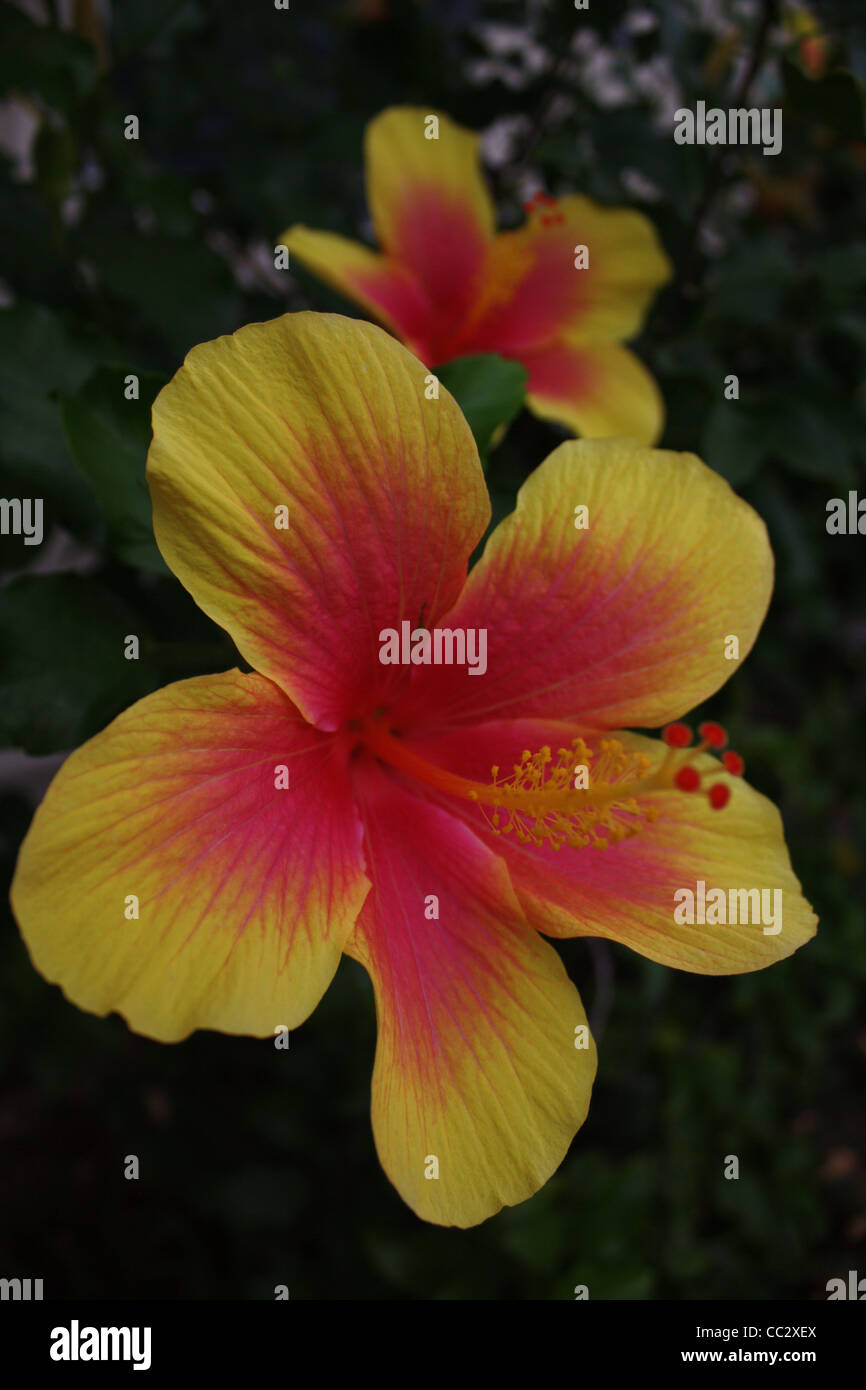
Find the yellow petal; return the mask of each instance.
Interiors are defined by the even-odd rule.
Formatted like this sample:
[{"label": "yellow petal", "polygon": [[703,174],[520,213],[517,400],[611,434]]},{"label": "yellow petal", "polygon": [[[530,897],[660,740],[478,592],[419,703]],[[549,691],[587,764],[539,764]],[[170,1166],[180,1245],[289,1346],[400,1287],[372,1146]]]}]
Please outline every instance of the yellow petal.
[{"label": "yellow petal", "polygon": [[339,292],[363,306],[376,320],[395,333],[419,355],[425,356],[430,310],[425,292],[410,271],[399,263],[346,238],[332,233],[313,230],[297,223],[282,234],[281,241],[300,262]]},{"label": "yellow petal", "polygon": [[587,271],[575,270],[575,274],[587,276],[585,300],[580,311],[569,324],[565,336],[574,343],[616,343],[633,337],[640,331],[650,304],[659,289],[671,279],[673,269],[651,222],[637,210],[604,208],[581,196],[569,195],[559,201],[576,246],[585,245],[590,253]]},{"label": "yellow petal", "polygon": [[[728,784],[732,795],[726,807],[715,811],[701,792],[672,791],[644,798],[658,816],[635,836],[607,849],[534,853],[532,847],[513,856],[506,850],[513,883],[533,925],[550,936],[603,936],[623,944],[661,964],[696,973],[725,975],[762,969],[792,954],[815,935],[817,920],[792,869],[780,814],[774,804],[742,779],[729,776],[715,759],[704,753],[694,766],[710,773],[710,784]],[[619,734],[624,746],[647,755],[655,767],[668,751],[659,741],[635,734]]]},{"label": "yellow petal", "polygon": [[655,379],[634,354],[624,347],[607,344],[588,346],[562,340],[543,348],[524,351],[522,361],[529,373],[527,405],[539,416],[568,426],[581,436],[588,438],[630,438],[647,445],[654,444],[662,433],[664,422],[664,403]]},{"label": "yellow petal", "polygon": [[[380,244],[389,254],[423,272],[423,258],[430,246],[424,219],[450,221],[481,244],[492,236],[495,228],[495,211],[480,170],[480,137],[456,124],[444,114],[420,107],[393,107],[382,112],[366,127],[365,146],[368,203]],[[427,138],[434,128],[430,116],[436,121],[436,138]],[[422,257],[422,265],[415,265],[419,253]]]},{"label": "yellow petal", "polygon": [[367,891],[360,826],[351,798],[345,764],[328,737],[307,726],[278,687],[260,676],[233,672],[173,684],[132,706],[67,760],[52,783],[23,843],[12,889],[12,906],[36,968],[81,1008],[100,1015],[117,1009],[135,1031],[162,1041],[179,1040],[198,1027],[265,1037],[298,1025],[313,1009],[330,981]]},{"label": "yellow petal", "polygon": [[380,1161],[400,1194],[419,1216],[436,1224],[468,1227],[534,1194],[558,1166],[587,1111],[597,1059],[581,1002],[555,951],[526,927],[502,863],[463,824],[372,769],[361,780],[360,798],[373,889],[346,950],[363,963],[374,983],[379,1031],[372,1092],[373,1127]]},{"label": "yellow petal", "polygon": [[460,352],[496,351],[523,361],[523,353],[565,340],[580,346],[611,344],[630,338],[639,331],[653,296],[671,276],[670,264],[649,221],[636,211],[598,207],[587,199],[572,194],[534,211],[524,228],[501,233],[488,245],[470,320],[462,325],[459,341]]},{"label": "yellow petal", "polygon": [[459,666],[421,666],[394,712],[395,727],[442,729],[480,719],[543,717],[580,721],[586,728],[615,729],[630,725],[656,727],[686,714],[730,678],[753,645],[769,603],[774,563],[763,521],[729,486],[694,455],[648,449],[624,440],[584,440],[560,445],[520,488],[515,511],[495,529],[448,618],[448,626],[486,630],[486,676],[474,680]]},{"label": "yellow petal", "polygon": [[407,668],[379,662],[380,632],[404,621],[432,625],[460,593],[470,553],[488,522],[489,501],[473,437],[458,405],[445,391],[428,400],[425,367],[382,329],[340,316],[302,313],[255,325],[195,348],[153,406],[154,438],[147,460],[157,542],[167,562],[203,610],[229,631],[249,664],[279,683],[309,721],[329,730],[388,701],[407,677]]}]

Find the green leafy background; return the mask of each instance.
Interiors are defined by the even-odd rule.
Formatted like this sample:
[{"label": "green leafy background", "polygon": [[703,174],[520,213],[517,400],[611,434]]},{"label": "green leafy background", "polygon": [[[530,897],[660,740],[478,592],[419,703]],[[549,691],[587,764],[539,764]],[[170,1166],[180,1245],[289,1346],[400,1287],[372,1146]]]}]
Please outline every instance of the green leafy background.
[{"label": "green leafy background", "polygon": [[[220,0],[125,0],[78,34],[0,6],[0,94],[5,100],[0,168],[0,495],[44,497],[48,535],[40,548],[0,538],[0,853],[8,875],[35,804],[61,758],[141,695],[183,676],[231,667],[235,651],[168,573],[154,545],[144,471],[151,400],[193,343],[299,307],[358,312],[303,272],[274,272],[273,244],[293,220],[359,237],[367,230],[360,151],[365,123],[388,103],[422,103],[481,130],[506,117],[512,145],[490,171],[503,226],[515,225],[534,186],[642,208],[655,222],[679,275],[656,303],[636,348],[659,378],[669,413],[664,445],[696,450],[766,517],[778,563],[775,598],[759,643],[740,674],[702,711],[729,724],[755,784],[781,805],[795,867],[823,922],[817,940],[785,964],[750,977],[710,979],[664,970],[618,947],[580,940],[561,947],[600,1038],[600,1073],[589,1118],[558,1173],[535,1198],[465,1234],[424,1226],[400,1203],[376,1164],[367,1111],[375,1025],[367,976],[351,961],[289,1049],[206,1033],[169,1048],[77,1011],[34,972],[6,906],[0,939],[0,1273],[44,1277],[46,1297],[268,1298],[284,1282],[294,1298],[569,1299],[580,1282],[598,1299],[824,1298],[827,1279],[866,1265],[864,766],[866,537],[826,534],[827,500],[866,487],[866,163],[862,87],[866,42],[853,2],[814,6],[829,43],[825,74],[811,76],[779,6],[754,0],[708,5],[673,0],[649,11],[607,0],[588,9],[460,0],[292,0],[290,12]],[[517,487],[563,435],[521,411],[521,370],[494,358],[442,367],[480,442],[497,520],[512,509]],[[670,111],[677,104],[731,104],[754,57],[751,100],[785,108],[783,153],[675,146]],[[10,105],[34,127],[23,154],[6,137]],[[495,25],[523,29],[521,50],[498,56]],[[122,660],[122,638],[141,635],[141,661]],[[140,1155],[141,1180],[122,1179],[125,1154]],[[740,402],[723,401],[723,379],[739,374]],[[740,1156],[740,1181],[723,1180],[724,1155]],[[127,374],[140,376],[140,401],[122,397]],[[127,114],[139,115],[140,140],[122,138]]]}]

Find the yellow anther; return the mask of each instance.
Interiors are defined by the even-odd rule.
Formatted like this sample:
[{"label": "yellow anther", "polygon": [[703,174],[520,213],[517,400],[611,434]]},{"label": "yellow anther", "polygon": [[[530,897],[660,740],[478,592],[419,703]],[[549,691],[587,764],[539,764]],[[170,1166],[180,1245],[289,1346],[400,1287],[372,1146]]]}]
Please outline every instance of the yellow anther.
[{"label": "yellow anther", "polygon": [[[657,808],[638,801],[634,793],[655,790],[654,779],[647,777],[652,763],[646,755],[630,752],[617,739],[602,738],[595,754],[580,737],[567,748],[557,749],[556,759],[547,745],[534,753],[525,749],[511,777],[498,781],[498,768],[492,769],[493,782],[486,797],[480,799],[487,824],[498,834],[514,833],[519,843],[530,843],[558,849],[565,845],[576,848],[607,848],[637,834],[657,817]],[[590,768],[589,787],[575,786],[574,771],[580,765]],[[485,808],[491,803],[496,808],[492,816]]]},{"label": "yellow anther", "polygon": [[429,762],[371,718],[359,728],[366,746],[383,761],[443,794],[468,799],[479,807],[487,824],[496,834],[513,833],[521,844],[547,845],[551,847],[607,848],[639,833],[657,818],[658,809],[646,800],[648,793],[672,790],[677,765],[667,757],[653,770],[649,756],[631,751],[615,738],[604,737],[593,751],[581,737],[553,753],[547,744],[534,753],[526,748],[511,775],[500,780],[498,764],[491,769],[492,783],[475,782]]}]

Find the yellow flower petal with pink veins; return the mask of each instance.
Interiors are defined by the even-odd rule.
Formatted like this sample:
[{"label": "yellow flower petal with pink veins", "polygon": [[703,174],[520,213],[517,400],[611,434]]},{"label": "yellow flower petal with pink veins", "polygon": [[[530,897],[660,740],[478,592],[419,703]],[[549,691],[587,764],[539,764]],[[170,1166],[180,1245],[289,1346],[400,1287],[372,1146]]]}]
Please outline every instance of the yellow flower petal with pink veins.
[{"label": "yellow flower petal with pink veins", "polygon": [[195,348],[155,402],[147,474],[153,500],[155,537],[169,566],[207,614],[229,631],[248,663],[283,687],[308,721],[329,730],[388,701],[406,678],[405,668],[379,662],[380,632],[406,621],[432,625],[453,602],[465,580],[468,557],[488,522],[490,505],[474,440],[459,407],[443,388],[436,399],[427,399],[424,366],[381,328],[340,316],[301,313],[246,328]]},{"label": "yellow flower petal with pink veins", "polygon": [[521,360],[529,374],[527,384],[527,405],[539,417],[567,424],[580,436],[594,438],[627,436],[650,446],[660,437],[664,424],[664,402],[654,378],[635,355],[624,347],[609,344],[585,345],[562,340],[544,347],[524,350]]},{"label": "yellow flower petal with pink veins", "polygon": [[673,267],[661,244],[653,224],[637,210],[604,208],[580,196],[568,195],[558,201],[555,208],[565,216],[566,225],[573,234],[571,249],[575,260],[580,261],[580,248],[585,245],[590,259],[586,271],[575,269],[577,275],[587,274],[587,288],[583,311],[566,326],[566,335],[570,340],[590,343],[619,342],[632,338],[640,331],[650,305],[658,291],[672,279]]},{"label": "yellow flower petal with pink veins", "polygon": [[449,345],[482,292],[487,277],[485,257],[495,230],[495,212],[481,173],[478,137],[441,114],[421,108],[399,107],[384,111],[368,125],[365,136],[367,200],[383,256],[346,238],[294,224],[280,238],[299,260],[328,283],[366,307],[376,318],[396,333],[430,366],[455,356]]},{"label": "yellow flower petal with pink veins", "polygon": [[[664,965],[703,974],[732,974],[762,969],[792,954],[816,934],[817,920],[792,869],[780,814],[775,805],[740,778],[728,776],[716,759],[703,754],[694,765],[714,783],[730,787],[731,801],[716,811],[704,794],[674,790],[645,798],[654,818],[633,838],[604,850],[577,851],[575,864],[562,859],[554,869],[544,855],[533,871],[516,872],[511,876],[532,924],[552,936],[595,935],[613,939]],[[645,754],[656,768],[668,752],[658,741],[627,732],[618,738],[626,749]],[[570,869],[578,875],[579,891],[565,887]],[[708,896],[721,890],[724,903],[717,896],[707,908]],[[692,921],[687,920],[691,902],[680,894],[691,894]]]},{"label": "yellow flower petal with pink veins", "polygon": [[650,445],[659,438],[663,423],[662,398],[650,374],[617,345],[639,333],[654,295],[671,278],[672,266],[650,221],[636,210],[604,207],[576,194],[557,199],[539,192],[528,206],[529,222],[517,230],[495,233],[495,209],[482,176],[479,138],[441,114],[418,106],[385,109],[367,128],[365,141],[367,198],[383,256],[338,236],[294,225],[281,238],[306,266],[357,301],[405,341],[431,367],[468,355],[495,353],[523,364],[530,373],[528,405],[540,416],[558,420],[585,437],[630,436]]},{"label": "yellow flower petal with pink veins", "polygon": [[[512,772],[527,750],[551,749],[545,780],[551,788],[558,749],[569,750],[563,794],[549,792],[550,810],[537,789],[503,793],[499,812],[466,799],[438,796],[438,803],[463,819],[507,865],[511,881],[530,923],[538,930],[553,937],[606,936],[661,964],[702,974],[730,974],[762,969],[792,954],[815,935],[817,920],[792,869],[778,808],[738,776],[730,776],[715,756],[669,749],[659,740],[628,732],[609,735],[583,734],[578,727],[555,721],[517,719],[476,725],[468,729],[405,742],[430,763],[476,782],[491,783],[491,767],[499,767],[499,781],[521,782]],[[661,787],[687,764],[701,774],[701,785],[693,790],[646,786],[666,770]],[[728,788],[731,798],[719,809],[712,808],[708,791],[716,785]],[[588,770],[588,790],[575,790],[573,774],[580,765]],[[610,787],[619,787],[619,795],[609,800]],[[644,791],[634,791],[635,780],[644,783]]]},{"label": "yellow flower petal with pink veins", "polygon": [[421,1218],[442,1225],[471,1226],[535,1193],[558,1167],[586,1114],[597,1061],[581,1002],[555,951],[526,926],[503,865],[464,824],[404,790],[372,764],[357,776],[372,890],[346,950],[364,964],[373,981],[379,1027],[371,1106],[379,1161],[403,1198]]},{"label": "yellow flower petal with pink veins", "polygon": [[396,107],[385,110],[368,125],[365,136],[367,199],[378,239],[387,256],[408,268],[425,289],[436,324],[430,336],[451,332],[478,291],[485,253],[495,231],[495,209],[482,177],[478,137],[441,113],[420,108]]},{"label": "yellow flower petal with pink veins", "polygon": [[419,356],[426,359],[428,352],[430,304],[422,285],[407,268],[349,239],[332,233],[313,230],[297,223],[282,233],[281,241],[305,266],[338,291],[359,303],[381,323],[395,333]]},{"label": "yellow flower petal with pink veins", "polygon": [[583,197],[572,195],[556,200],[551,198],[531,213],[526,227],[499,234],[489,245],[471,322],[462,327],[459,344],[460,352],[496,351],[522,360],[524,352],[565,338],[581,344],[618,343],[638,333],[654,295],[671,278],[672,268],[651,224],[639,211],[604,208]]},{"label": "yellow flower petal with pink veins", "polygon": [[629,725],[658,726],[682,716],[719,688],[735,671],[752,646],[767,609],[772,586],[773,562],[764,522],[722,479],[693,455],[643,448],[629,440],[580,440],[559,446],[520,488],[515,511],[494,530],[459,599],[440,626],[486,631],[486,673],[473,679],[466,666],[420,666],[392,711],[392,727],[443,729],[483,719],[537,716],[572,720],[592,729],[615,729]]},{"label": "yellow flower petal with pink veins", "polygon": [[233,672],[179,682],[141,700],[68,758],[52,783],[23,843],[12,889],[13,907],[35,967],[80,1007],[101,1016],[117,1009],[135,1031],[162,1041],[177,1041],[198,1027],[263,1036],[300,1024],[314,1008],[333,977],[344,945],[368,890],[359,823],[348,784],[345,751],[341,756],[333,739],[306,725],[279,687],[261,676]]}]

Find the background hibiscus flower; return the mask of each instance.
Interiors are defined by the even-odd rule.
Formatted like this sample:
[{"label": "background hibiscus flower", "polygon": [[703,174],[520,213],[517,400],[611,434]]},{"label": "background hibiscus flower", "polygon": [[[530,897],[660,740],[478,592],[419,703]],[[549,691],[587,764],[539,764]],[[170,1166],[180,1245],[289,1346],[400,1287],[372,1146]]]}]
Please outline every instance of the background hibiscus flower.
[{"label": "background hibiscus flower", "polygon": [[495,209],[482,179],[478,138],[441,114],[418,107],[387,109],[368,126],[365,139],[367,201],[382,250],[379,254],[344,238],[295,224],[282,234],[283,243],[317,274],[361,304],[402,338],[431,367],[468,355],[493,352],[518,361],[528,372],[528,405],[542,416],[563,422],[582,436],[629,435],[652,444],[662,431],[663,405],[656,383],[637,358],[619,344],[638,332],[654,292],[670,278],[671,268],[648,219],[636,211],[601,208],[582,196],[536,197],[528,204],[529,221],[521,230],[495,232]]}]

